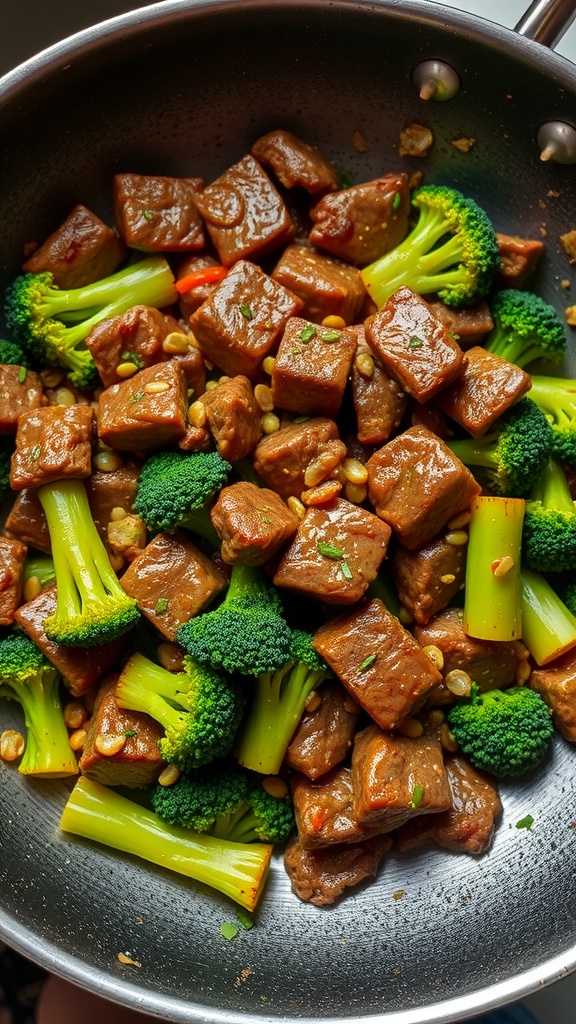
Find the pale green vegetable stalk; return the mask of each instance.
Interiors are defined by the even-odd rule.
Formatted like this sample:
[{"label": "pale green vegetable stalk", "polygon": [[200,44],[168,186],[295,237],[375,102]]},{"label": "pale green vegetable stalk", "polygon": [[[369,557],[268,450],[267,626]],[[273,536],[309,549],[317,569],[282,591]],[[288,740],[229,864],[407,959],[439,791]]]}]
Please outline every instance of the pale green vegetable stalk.
[{"label": "pale green vegetable stalk", "polygon": [[522,531],[525,509],[525,499],[490,496],[479,496],[472,502],[467,555],[463,628],[466,633],[479,639],[499,641],[510,641],[522,637],[520,574]]}]

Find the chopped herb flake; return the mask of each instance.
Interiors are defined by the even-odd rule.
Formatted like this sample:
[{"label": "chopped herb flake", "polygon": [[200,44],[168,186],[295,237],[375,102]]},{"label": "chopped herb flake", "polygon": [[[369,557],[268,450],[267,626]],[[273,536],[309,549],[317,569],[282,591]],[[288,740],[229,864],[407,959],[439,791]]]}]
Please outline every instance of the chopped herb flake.
[{"label": "chopped herb flake", "polygon": [[364,660],[360,666],[360,671],[364,671],[372,665],[376,659],[377,655],[375,654],[371,654]]},{"label": "chopped herb flake", "polygon": [[168,609],[169,603],[166,598],[159,598],[157,602],[155,607],[155,611],[157,614],[161,614],[165,613]]},{"label": "chopped herb flake", "polygon": [[250,930],[254,926],[254,922],[252,918],[248,912],[241,909],[237,913],[237,918],[240,925],[246,930]]},{"label": "chopped herb flake", "polygon": [[353,579],[353,574],[347,562],[343,560],[341,567],[342,573],[345,578],[349,580]]},{"label": "chopped herb flake", "polygon": [[294,418],[293,423],[296,424],[300,424],[308,421],[311,418],[308,416],[301,416]]},{"label": "chopped herb flake", "polygon": [[424,787],[417,783],[414,787],[409,805],[412,808],[417,808],[422,801],[424,793]]},{"label": "chopped herb flake", "polygon": [[145,220],[149,221],[153,219],[154,215],[154,211],[149,209],[142,211],[142,214]]},{"label": "chopped herb flake", "polygon": [[329,330],[321,333],[321,338],[324,342],[331,343],[339,340],[341,336],[341,332],[336,330]]},{"label": "chopped herb flake", "polygon": [[324,542],[317,542],[317,551],[323,556],[336,560],[344,558],[344,551],[341,549]]},{"label": "chopped herb flake", "polygon": [[300,354],[301,350],[297,348],[292,348],[291,350],[291,354],[297,355],[295,354]]},{"label": "chopped herb flake", "polygon": [[401,203],[401,196],[400,192],[396,192],[393,199],[392,206],[393,211],[397,211]]},{"label": "chopped herb flake", "polygon": [[38,444],[32,447],[30,451],[30,460],[35,461],[40,457],[41,451],[41,446]]},{"label": "chopped herb flake", "polygon": [[299,336],[303,343],[306,344],[313,338],[314,338],[317,332],[315,326],[309,324],[303,328]]},{"label": "chopped herb flake", "polygon": [[249,320],[253,319],[254,313],[250,307],[243,304],[239,304],[239,309],[242,315],[245,319]]},{"label": "chopped herb flake", "polygon": [[144,368],[144,362],[142,358],[135,352],[126,351],[122,353],[121,360],[125,362],[130,362],[134,364],[138,369]]},{"label": "chopped herb flake", "polygon": [[136,736],[136,730],[134,729],[127,729],[129,730],[125,730],[124,734],[126,738],[130,738]]},{"label": "chopped herb flake", "polygon": [[519,820],[516,824],[516,829],[526,829],[530,830],[534,822],[534,819],[532,815],[528,814],[523,818]]},{"label": "chopped herb flake", "polygon": [[23,384],[26,379],[27,371],[26,367],[20,367],[18,377],[18,382]]},{"label": "chopped herb flake", "polygon": [[272,524],[273,520],[268,517],[261,512],[261,519],[263,523],[268,524]]},{"label": "chopped herb flake", "polygon": [[220,932],[224,939],[228,941],[232,940],[238,935],[239,929],[238,925],[231,923],[225,923],[227,922],[221,924],[220,928]]},{"label": "chopped herb flake", "polygon": [[130,396],[130,402],[133,403],[139,402],[144,396],[144,391],[140,391],[135,393]]},{"label": "chopped herb flake", "polygon": [[353,173],[348,170],[341,170],[339,177],[339,185],[341,189],[349,188],[353,184],[354,178]]},{"label": "chopped herb flake", "polygon": [[422,347],[424,343],[422,339],[416,336],[412,336],[409,341],[408,345],[409,349],[414,349]]},{"label": "chopped herb flake", "polygon": [[274,325],[272,320],[268,319],[263,325],[265,329],[272,329]]}]

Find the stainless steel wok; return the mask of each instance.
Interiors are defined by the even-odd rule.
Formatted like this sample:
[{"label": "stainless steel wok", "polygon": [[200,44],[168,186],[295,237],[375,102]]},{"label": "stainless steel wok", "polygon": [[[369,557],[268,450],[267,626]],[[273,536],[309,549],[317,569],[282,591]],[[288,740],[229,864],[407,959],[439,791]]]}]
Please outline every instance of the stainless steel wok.
[{"label": "stainless steel wok", "polygon": [[[78,34],[26,63],[0,82],[0,243],[2,287],[19,269],[23,241],[43,238],[80,201],[109,219],[112,175],[117,171],[214,176],[244,154],[255,137],[276,126],[287,127],[316,144],[359,180],[399,167],[424,170],[428,180],[453,183],[485,206],[499,231],[546,238],[546,252],[536,283],[542,294],[561,309],[576,299],[559,282],[575,278],[557,239],[576,226],[576,164],[539,159],[549,131],[537,142],[540,126],[561,121],[560,138],[569,151],[576,126],[576,72],[572,64],[526,37],[441,6],[412,0],[167,0]],[[59,834],[58,819],[68,791],[65,783],[26,783],[14,769],[0,763],[0,936],[48,969],[119,1002],[174,1021],[237,1024],[246,1021],[358,1021],[391,1024],[459,1020],[535,990],[576,967],[576,752],[558,739],[546,771],[503,789],[505,813],[492,853],[478,860],[431,850],[410,856],[389,856],[377,881],[328,911],[301,904],[292,894],[278,858],[253,929],[226,943],[220,933],[221,922],[236,920],[234,907],[215,894],[137,862]],[[447,102],[422,101],[412,79],[415,67],[428,57],[449,64],[458,74],[461,89]],[[399,129],[414,120],[432,127],[436,142],[426,161],[401,159],[397,150]],[[524,20],[523,31],[551,43],[560,30],[539,13]],[[451,145],[460,136],[476,140],[467,154]],[[531,831],[515,827],[528,813],[535,819]],[[127,954],[142,966],[121,965],[117,953]],[[562,3],[561,20],[568,21],[575,4]],[[9,704],[0,708],[2,726],[8,722]]]}]

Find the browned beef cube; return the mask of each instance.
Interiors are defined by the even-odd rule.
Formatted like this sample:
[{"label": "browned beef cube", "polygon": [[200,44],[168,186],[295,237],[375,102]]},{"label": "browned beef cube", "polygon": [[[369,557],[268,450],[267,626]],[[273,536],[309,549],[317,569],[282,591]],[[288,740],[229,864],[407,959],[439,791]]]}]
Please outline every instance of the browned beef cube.
[{"label": "browned beef cube", "polygon": [[367,826],[379,826],[382,832],[392,831],[417,815],[434,814],[448,810],[453,804],[440,742],[436,736],[407,737],[385,732],[374,723],[356,735],[352,756],[353,813],[359,822]]},{"label": "browned beef cube", "polygon": [[496,279],[499,288],[522,288],[535,271],[544,250],[544,244],[542,240],[524,239],[517,236],[511,236],[500,233],[496,233],[501,264]]},{"label": "browned beef cube", "polygon": [[115,217],[121,235],[129,247],[147,252],[182,251],[192,251],[204,248],[205,236],[203,224],[195,206],[195,199],[200,193],[204,183],[201,178],[177,178],[124,173],[115,175],[113,196]]},{"label": "browned beef cube", "polygon": [[[356,358],[353,363],[351,376],[352,394],[357,419],[357,438],[363,444],[381,444],[387,441],[398,429],[408,406],[408,397],[396,380],[385,371],[377,358],[372,356],[368,345],[362,338],[359,342]],[[366,356],[372,357],[366,361]]]},{"label": "browned beef cube", "polygon": [[282,427],[277,431],[262,438],[254,450],[253,459],[253,467],[264,485],[275,491],[285,500],[292,496],[299,497],[305,488],[305,471],[310,462],[320,457],[327,444],[339,438],[338,428],[334,420],[326,417],[315,417],[300,423],[293,423]]},{"label": "browned beef cube", "polygon": [[255,398],[251,383],[246,376],[238,375],[220,383],[214,388],[205,392],[201,399],[206,411],[207,422],[219,453],[223,458],[231,462],[244,458],[255,448],[262,434],[261,420],[262,412]]},{"label": "browned beef cube", "polygon": [[457,380],[437,395],[436,400],[444,412],[474,437],[481,437],[508,408],[527,393],[531,386],[531,376],[517,366],[479,346],[475,346],[467,351],[463,370]]},{"label": "browned beef cube", "polygon": [[301,311],[303,303],[299,298],[270,277],[255,264],[242,260],[235,265],[209,297],[190,318],[190,325],[203,355],[230,376],[241,374],[253,378],[257,375],[263,359],[277,348],[282,333],[289,318]]},{"label": "browned beef cube", "polygon": [[202,353],[196,343],[196,339],[190,334],[185,335],[179,334],[177,343],[182,344],[185,338],[189,345],[180,352],[172,354],[171,359],[178,364],[183,371],[185,376],[189,400],[193,401],[205,393],[206,385],[206,367]]},{"label": "browned beef cube", "polygon": [[51,542],[45,514],[35,488],[25,488],[18,493],[6,518],[4,528],[4,535],[18,540],[27,545],[45,553],[51,554]]},{"label": "browned beef cube", "polygon": [[466,545],[449,544],[442,533],[420,549],[411,552],[399,543],[394,549],[391,556],[391,571],[401,604],[409,610],[417,624],[424,625],[439,611],[445,608],[464,584],[466,561]]},{"label": "browned beef cube", "polygon": [[369,475],[369,497],[378,515],[389,524],[402,543],[411,550],[423,547],[458,513],[468,508],[471,502],[480,492],[480,487],[471,473],[440,438],[424,427],[412,427],[389,442],[372,456],[367,464]]},{"label": "browned beef cube", "polygon": [[483,339],[493,328],[493,321],[488,304],[485,300],[481,300],[473,305],[462,308],[449,307],[439,300],[432,300],[427,303],[435,315],[442,321],[461,349],[466,350],[475,345],[481,344]]},{"label": "browned beef cube", "polygon": [[555,726],[567,741],[576,743],[576,652],[572,650],[545,667],[536,669],[532,672],[529,685],[534,690],[541,695],[552,712]]},{"label": "browned beef cube", "polygon": [[448,419],[438,405],[435,399],[422,404],[409,400],[409,422],[411,426],[423,426],[444,440],[448,441],[454,437],[454,429],[449,423]]},{"label": "browned beef cube", "polygon": [[223,488],[211,511],[212,522],[222,542],[221,549],[222,558],[227,564],[260,565],[265,563],[291,540],[298,528],[298,520],[279,496],[272,490],[242,481]]},{"label": "browned beef cube", "polygon": [[280,195],[258,162],[250,155],[246,155],[196,196],[196,204],[223,265],[229,267],[241,259],[257,260],[291,240],[294,230],[289,214]]},{"label": "browned beef cube", "polygon": [[184,451],[205,451],[212,447],[212,438],[210,432],[206,426],[198,427],[189,423],[186,428],[186,433],[178,443],[178,448]]},{"label": "browned beef cube", "polygon": [[402,241],[407,233],[410,204],[408,175],[404,173],[391,173],[365,183],[355,185],[323,197],[309,210],[314,225],[310,234],[312,244],[338,258],[356,266],[369,264],[394,248]]},{"label": "browned beef cube", "polygon": [[375,829],[360,824],[354,817],[353,807],[352,772],[348,766],[340,766],[314,781],[301,774],[296,775],[290,780],[299,840],[305,849],[314,849],[330,846],[336,843],[348,843],[361,841],[369,838],[380,831],[377,825]]},{"label": "browned beef cube", "polygon": [[108,527],[113,509],[123,509],[127,514],[132,511],[138,488],[139,469],[135,464],[127,463],[118,469],[107,472],[95,469],[86,482],[86,492],[94,521],[103,542],[108,548]]},{"label": "browned beef cube", "polygon": [[266,169],[271,171],[286,188],[302,188],[311,194],[333,191],[338,187],[338,175],[335,167],[326,160],[317,148],[306,143],[287,130],[274,130],[259,138],[251,147],[251,153]]},{"label": "browned beef cube", "polygon": [[15,490],[36,486],[66,478],[87,478],[91,471],[93,409],[89,406],[76,404],[68,407],[58,405],[46,406],[20,415],[16,437],[16,448],[11,460],[10,485]]},{"label": "browned beef cube", "polygon": [[315,633],[313,643],[315,650],[321,655],[354,698],[383,730],[397,728],[403,720],[419,709],[429,692],[441,682],[441,676],[415,639],[385,607],[380,600],[374,599],[325,623]]},{"label": "browned beef cube", "polygon": [[185,435],[187,423],[187,392],[184,372],[176,361],[172,360],[141,370],[132,377],[103,391],[98,403],[98,432],[102,441],[110,447],[122,451],[149,451],[165,447],[175,443]]},{"label": "browned beef cube", "polygon": [[121,578],[122,587],[131,597],[135,598],[142,613],[167,639],[174,640],[179,627],[204,609],[227,586],[226,578],[210,559],[206,558],[181,530],[173,534],[159,533],[149,543],[140,555],[133,560]]},{"label": "browned beef cube", "polygon": [[42,383],[38,374],[23,367],[12,364],[0,364],[0,435],[16,434],[19,414],[40,408],[46,401],[43,394]]},{"label": "browned beef cube", "polygon": [[172,332],[182,333],[177,321],[171,316],[162,313],[154,308],[141,305],[133,307],[125,313],[102,321],[94,327],[86,339],[86,344],[93,358],[105,389],[121,381],[116,370],[120,364],[132,361],[141,369],[155,364],[168,358],[162,347],[163,340]]},{"label": "browned beef cube", "polygon": [[[95,702],[79,764],[81,775],[107,786],[121,786],[129,788],[148,788],[156,782],[165,765],[159,751],[158,740],[164,735],[161,726],[146,714],[118,707],[115,696],[118,674],[111,674],[102,681]],[[116,753],[110,754],[103,753],[100,747],[105,750],[106,743],[120,742],[124,738],[124,744]]]},{"label": "browned beef cube", "polygon": [[77,205],[66,219],[32,254],[23,265],[23,271],[29,273],[50,272],[53,276],[54,284],[63,289],[75,288],[100,280],[115,272],[126,257],[127,251],[125,244],[98,216],[82,205]]},{"label": "browned beef cube", "polygon": [[315,700],[308,702],[300,723],[291,740],[284,759],[284,764],[293,770],[302,773],[310,779],[319,778],[338,765],[346,758],[351,747],[359,711],[359,706],[337,679],[327,679],[315,693]]},{"label": "browned beef cube", "polygon": [[292,839],[285,850],[284,861],[285,869],[290,879],[292,890],[300,899],[318,906],[330,905],[345,894],[347,889],[353,888],[366,879],[376,875],[382,857],[391,847],[392,841],[387,835],[376,835],[369,839],[355,843],[336,845],[328,848],[315,850],[305,849],[297,837]]},{"label": "browned beef cube", "polygon": [[[179,310],[183,321],[187,324],[190,317],[218,286],[219,281],[198,284],[179,294]],[[184,258],[179,265],[176,277],[179,282],[191,273],[210,268],[222,266],[215,258],[207,253],[196,253]]]},{"label": "browned beef cube", "polygon": [[386,552],[390,531],[379,519],[370,512],[344,499],[338,499],[329,506],[309,507],[299,524],[296,536],[280,562],[274,577],[275,584],[297,593],[333,604],[353,604],[362,597],[371,581],[375,578]]},{"label": "browned beef cube", "polygon": [[427,302],[409,288],[404,285],[394,293],[383,307],[366,322],[366,337],[369,344],[379,357],[385,369],[398,380],[404,390],[420,403],[426,402],[457,378],[463,369],[464,361],[463,353],[444,324],[432,311]]},{"label": "browned beef cube", "polygon": [[272,274],[273,278],[301,298],[304,304],[302,315],[316,323],[321,323],[328,315],[335,315],[343,318],[346,324],[353,324],[359,315],[366,297],[366,290],[359,272],[355,267],[303,245],[293,244],[285,249]]},{"label": "browned beef cube", "polygon": [[272,373],[272,398],[276,406],[299,414],[335,417],[340,409],[350,369],[357,348],[357,334],[351,329],[336,331],[319,327],[299,317],[293,317],[288,322],[281,341]]},{"label": "browned beef cube", "polygon": [[453,804],[450,809],[439,814],[418,816],[405,823],[396,833],[394,839],[396,848],[401,854],[431,841],[444,848],[477,856],[487,851],[492,843],[496,824],[502,812],[502,806],[495,781],[487,775],[475,768],[462,756],[451,756],[444,761]]},{"label": "browned beef cube", "polygon": [[22,594],[22,572],[27,552],[26,545],[17,540],[4,537],[0,537],[0,626],[10,626],[14,621],[14,614],[20,602]]}]

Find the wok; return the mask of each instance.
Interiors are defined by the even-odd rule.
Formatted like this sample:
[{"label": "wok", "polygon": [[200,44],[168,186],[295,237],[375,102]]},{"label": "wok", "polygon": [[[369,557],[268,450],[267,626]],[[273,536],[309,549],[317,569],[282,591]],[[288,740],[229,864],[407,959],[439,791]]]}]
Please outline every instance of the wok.
[{"label": "wok", "polygon": [[[485,206],[499,231],[546,238],[546,251],[535,286],[561,310],[571,299],[559,283],[572,275],[557,238],[576,226],[574,165],[540,160],[539,128],[550,121],[576,127],[576,72],[573,65],[530,39],[436,4],[370,0],[167,0],[80,33],[28,62],[0,81],[1,286],[19,268],[23,241],[45,237],[79,201],[110,219],[110,179],[117,170],[213,177],[244,154],[255,137],[280,125],[315,143],[358,181],[397,168],[424,169],[427,180],[454,183]],[[503,788],[504,816],[492,852],[479,860],[431,850],[409,856],[389,855],[378,880],[329,910],[302,904],[292,895],[278,856],[253,929],[226,944],[219,931],[222,922],[235,920],[234,906],[204,888],[59,833],[58,820],[69,789],[65,783],[25,782],[12,768],[0,763],[0,935],[13,946],[51,971],[121,1003],[176,1022],[309,1021],[403,1024],[458,1020],[524,995],[576,967],[575,752],[558,738],[544,772]],[[412,79],[414,68],[427,57],[446,62],[457,71],[462,87],[449,102],[422,101]],[[426,161],[400,159],[397,149],[399,129],[416,120],[432,128],[436,143]],[[462,136],[476,140],[467,154],[454,147],[451,141]],[[514,826],[529,813],[535,818],[531,831]],[[546,25],[541,38],[551,43],[559,29]],[[117,953],[128,953],[140,966],[120,964]],[[537,27],[531,14],[523,30],[534,36]],[[565,22],[574,4],[563,4]]]}]

